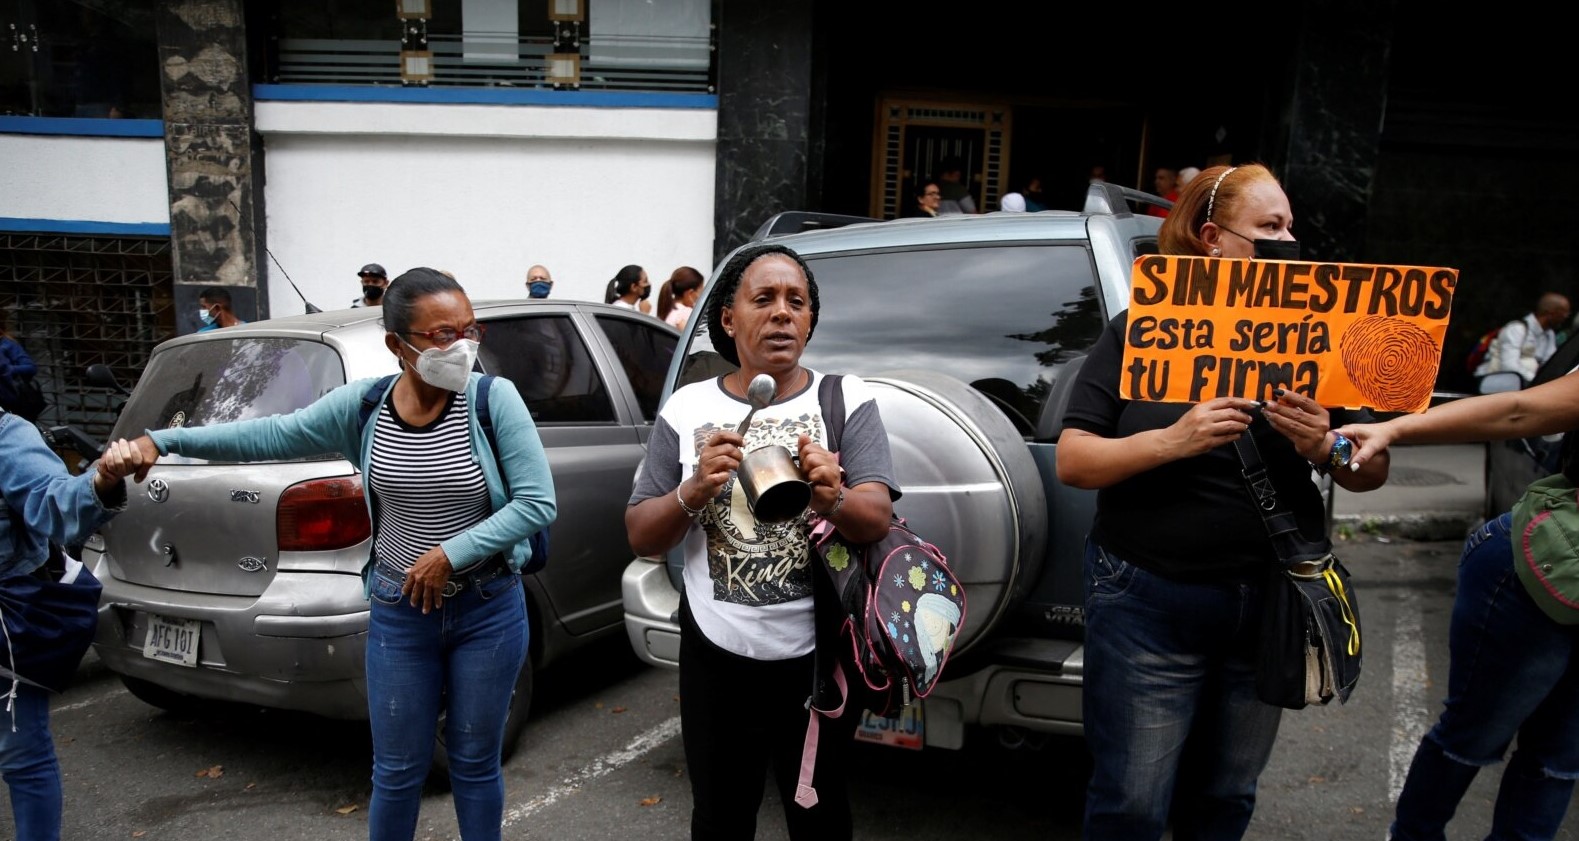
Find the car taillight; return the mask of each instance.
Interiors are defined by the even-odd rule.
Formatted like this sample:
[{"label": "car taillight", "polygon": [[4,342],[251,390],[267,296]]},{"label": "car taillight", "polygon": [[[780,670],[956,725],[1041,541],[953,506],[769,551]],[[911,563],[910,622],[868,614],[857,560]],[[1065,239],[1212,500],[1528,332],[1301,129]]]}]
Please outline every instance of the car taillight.
[{"label": "car taillight", "polygon": [[350,547],[365,540],[371,535],[371,525],[366,508],[360,477],[309,480],[291,487],[282,494],[277,511],[277,539],[279,551],[320,551]]}]

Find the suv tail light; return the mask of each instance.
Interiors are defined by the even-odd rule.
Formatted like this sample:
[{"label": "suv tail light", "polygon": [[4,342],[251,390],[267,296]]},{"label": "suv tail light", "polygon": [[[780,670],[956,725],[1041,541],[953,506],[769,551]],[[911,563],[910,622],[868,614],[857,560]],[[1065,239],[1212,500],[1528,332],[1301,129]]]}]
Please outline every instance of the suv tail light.
[{"label": "suv tail light", "polygon": [[277,511],[277,539],[279,551],[318,551],[339,549],[355,545],[367,539],[371,533],[371,525],[366,508],[360,477],[308,480],[290,487],[282,494]]}]

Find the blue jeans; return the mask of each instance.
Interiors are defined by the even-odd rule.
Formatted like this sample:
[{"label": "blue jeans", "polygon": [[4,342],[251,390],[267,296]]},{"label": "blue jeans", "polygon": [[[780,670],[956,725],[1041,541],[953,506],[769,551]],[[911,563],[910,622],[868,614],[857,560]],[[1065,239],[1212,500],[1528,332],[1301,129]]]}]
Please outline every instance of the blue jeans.
[{"label": "blue jeans", "polygon": [[1396,808],[1390,837],[1401,840],[1443,839],[1445,827],[1480,768],[1500,762],[1516,735],[1519,744],[1502,776],[1489,839],[1552,839],[1563,821],[1579,770],[1579,627],[1554,623],[1530,598],[1513,567],[1510,513],[1479,527],[1466,541],[1460,564],[1457,593],[1451,621],[1448,693],[1443,714],[1417,749]]},{"label": "blue jeans", "polygon": [[[12,715],[4,711],[4,704],[0,702],[0,771],[9,789],[17,841],[59,841],[62,821],[62,789],[60,772],[49,727],[49,693],[45,690],[24,684],[19,686],[14,703],[14,733]],[[6,678],[0,687],[9,688],[10,680]]]},{"label": "blue jeans", "polygon": [[1254,692],[1254,659],[1262,592],[1255,584],[1185,583],[1156,576],[1107,553],[1088,540],[1085,559],[1086,621],[1083,706],[1086,741],[1093,755],[1093,770],[1087,794],[1083,837],[1105,841],[1160,838],[1172,820],[1175,841],[1241,839],[1253,813],[1258,777],[1270,758],[1282,709],[1259,701]]},{"label": "blue jeans", "polygon": [[501,752],[511,693],[526,655],[529,635],[520,576],[509,574],[444,600],[441,607],[426,615],[400,595],[401,580],[376,568],[371,581],[371,610],[366,660],[369,711],[373,741],[373,791],[369,809],[369,830],[372,841],[408,841],[414,837],[423,785],[431,763],[440,710],[447,710],[445,735],[454,803],[461,837],[467,841],[492,841],[500,838],[504,797]]}]

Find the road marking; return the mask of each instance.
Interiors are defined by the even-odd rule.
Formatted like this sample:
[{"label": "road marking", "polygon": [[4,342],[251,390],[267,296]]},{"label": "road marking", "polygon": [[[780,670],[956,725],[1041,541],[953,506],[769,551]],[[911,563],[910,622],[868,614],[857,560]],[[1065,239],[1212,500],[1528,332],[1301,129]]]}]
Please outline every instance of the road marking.
[{"label": "road marking", "polygon": [[1402,591],[1397,607],[1393,649],[1393,704],[1394,716],[1389,757],[1390,772],[1389,787],[1390,802],[1396,803],[1415,752],[1429,722],[1427,691],[1429,680],[1423,636],[1423,622],[1418,593],[1406,588]]},{"label": "road marking", "polygon": [[680,718],[674,716],[635,738],[624,748],[599,757],[558,784],[525,803],[505,811],[502,827],[508,827],[576,792],[592,781],[627,765],[674,738],[680,733]]},{"label": "road marking", "polygon": [[123,687],[118,687],[111,691],[70,704],[52,708],[51,715],[83,709],[126,693],[128,691]]}]

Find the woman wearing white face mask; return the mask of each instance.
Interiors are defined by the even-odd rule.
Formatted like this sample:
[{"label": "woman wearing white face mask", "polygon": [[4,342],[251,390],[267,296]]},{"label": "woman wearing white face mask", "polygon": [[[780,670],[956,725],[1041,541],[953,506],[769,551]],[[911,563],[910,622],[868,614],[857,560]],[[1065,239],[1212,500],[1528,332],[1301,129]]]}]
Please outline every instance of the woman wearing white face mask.
[{"label": "woman wearing white face mask", "polygon": [[513,384],[501,377],[490,382],[487,406],[500,452],[494,453],[476,417],[479,375],[471,372],[484,331],[459,283],[436,270],[419,267],[394,279],[384,297],[385,346],[400,360],[401,373],[365,417],[361,405],[375,379],[348,383],[295,413],[208,427],[153,431],[136,441],[147,464],[165,452],[231,461],[290,458],[340,451],[361,469],[374,526],[373,550],[363,572],[371,601],[366,671],[374,750],[370,838],[412,839],[440,709],[447,709],[446,739],[458,824],[464,841],[500,838],[503,801],[500,755],[510,696],[528,645],[524,598],[517,572],[528,559],[527,537],[552,522],[556,509],[548,463],[531,417]]}]

